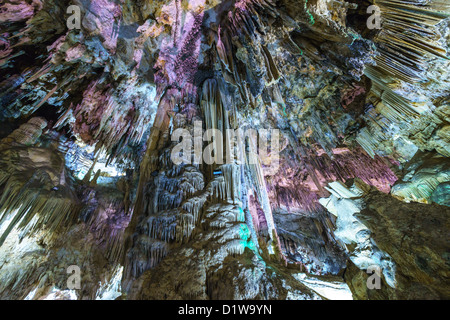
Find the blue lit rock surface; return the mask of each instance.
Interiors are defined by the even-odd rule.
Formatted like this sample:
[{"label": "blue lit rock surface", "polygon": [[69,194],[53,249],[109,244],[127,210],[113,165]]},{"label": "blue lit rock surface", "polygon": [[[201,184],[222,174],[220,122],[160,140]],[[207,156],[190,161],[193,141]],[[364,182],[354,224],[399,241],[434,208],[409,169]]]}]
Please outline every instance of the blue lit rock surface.
[{"label": "blue lit rock surface", "polygon": [[436,189],[433,192],[432,197],[431,195],[431,200],[436,203],[442,205],[450,206],[450,182],[446,182],[438,185]]},{"label": "blue lit rock surface", "polygon": [[[162,1],[100,0],[4,0],[0,5],[0,252],[0,299],[349,299],[349,289],[355,299],[449,298],[448,229],[450,132],[449,75],[450,6],[446,1],[398,0],[369,1],[301,0],[166,0]],[[227,163],[175,163],[171,155],[180,151],[175,131],[180,128],[193,135],[199,121],[203,130],[279,130],[279,148],[271,145],[264,153],[253,153],[251,146],[258,142],[248,140],[241,152],[248,160],[233,156]],[[382,267],[383,290],[368,290],[366,269],[373,263]],[[380,29],[369,29],[367,7],[375,2],[382,16]],[[74,265],[81,271],[80,288],[69,288],[67,269]],[[80,7],[79,28],[68,28],[70,4]],[[197,157],[195,149],[183,157],[188,160]],[[279,159],[275,167],[267,163]],[[201,150],[209,145],[200,141]]]},{"label": "blue lit rock surface", "polygon": [[437,153],[423,153],[419,152],[408,164],[404,169],[404,174],[402,178],[398,180],[392,189],[391,194],[395,197],[406,202],[417,202],[428,203],[435,202],[441,204],[445,203],[448,196],[446,192],[446,183],[450,181],[450,163],[447,158],[442,156]]}]

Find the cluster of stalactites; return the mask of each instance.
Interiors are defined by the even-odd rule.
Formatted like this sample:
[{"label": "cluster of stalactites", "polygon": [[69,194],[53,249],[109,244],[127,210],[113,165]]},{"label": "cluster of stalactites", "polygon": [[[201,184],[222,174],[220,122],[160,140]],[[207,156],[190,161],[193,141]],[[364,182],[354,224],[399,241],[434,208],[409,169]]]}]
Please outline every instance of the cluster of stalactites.
[{"label": "cluster of stalactites", "polygon": [[[366,66],[365,75],[372,80],[372,87],[369,100],[375,105],[375,110],[366,116],[368,126],[359,133],[356,140],[372,157],[383,148],[381,144],[392,139],[392,127],[400,127],[408,135],[413,135],[414,129],[423,118],[432,116],[435,107],[432,100],[441,96],[447,96],[442,81],[439,86],[433,85],[436,75],[442,73],[438,68],[446,68],[446,60],[448,60],[447,44],[439,31],[438,24],[449,17],[448,11],[449,7],[448,3],[440,1],[414,1],[406,2],[387,0],[376,1],[376,5],[380,7],[382,19],[381,29],[374,40],[379,55],[375,57],[376,66]],[[440,125],[443,121],[434,115],[433,121]]]},{"label": "cluster of stalactites", "polygon": [[34,118],[17,129],[10,136],[0,141],[0,186],[2,191],[0,201],[0,224],[6,224],[0,237],[0,245],[4,242],[9,233],[16,227],[23,230],[22,235],[44,229],[48,230],[46,236],[51,237],[56,231],[60,231],[72,225],[77,220],[79,211],[79,204],[77,199],[66,179],[66,175],[63,157],[51,146],[47,148],[37,146],[47,122],[40,118]]},{"label": "cluster of stalactites", "polygon": [[235,4],[234,10],[230,11],[225,19],[223,25],[219,26],[216,37],[215,45],[219,63],[222,71],[222,75],[226,82],[237,87],[243,101],[246,101],[252,105],[255,105],[256,99],[267,87],[271,88],[273,101],[283,104],[284,103],[277,84],[280,78],[280,74],[272,56],[267,47],[262,41],[262,37],[265,33],[267,21],[266,15],[274,18],[279,16],[272,1],[250,0],[252,1],[240,1]]}]

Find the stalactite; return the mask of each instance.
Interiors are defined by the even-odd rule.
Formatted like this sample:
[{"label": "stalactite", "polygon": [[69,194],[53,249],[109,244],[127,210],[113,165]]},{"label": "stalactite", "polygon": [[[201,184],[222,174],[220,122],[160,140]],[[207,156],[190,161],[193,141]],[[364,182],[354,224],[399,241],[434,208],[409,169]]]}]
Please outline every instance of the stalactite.
[{"label": "stalactite", "polygon": [[175,238],[176,230],[176,225],[175,221],[177,220],[175,215],[161,213],[158,217],[151,216],[147,219],[148,229],[148,235],[152,238],[157,238],[162,240],[166,242]]},{"label": "stalactite", "polygon": [[396,198],[406,202],[412,202],[433,203],[433,194],[439,185],[447,183],[450,179],[450,173],[448,164],[443,157],[438,154],[434,153],[425,154],[420,152],[416,154],[404,169],[404,174],[402,178],[398,180],[391,190],[391,194]]},{"label": "stalactite", "polygon": [[255,154],[249,153],[249,163],[256,163],[249,165],[253,178],[256,182],[255,184],[256,188],[256,192],[258,199],[261,204],[263,212],[264,212],[269,234],[271,238],[275,228],[273,220],[272,211],[269,200],[266,184],[262,170],[260,159]]},{"label": "stalactite", "polygon": [[[420,292],[428,273],[407,273],[416,268],[439,270],[427,262],[430,247],[409,248],[417,228],[432,226],[430,234],[440,229],[434,218],[416,226],[400,213],[392,216],[381,200],[360,210],[369,193],[390,205],[393,196],[403,201],[397,206],[410,210],[403,202],[424,202],[412,204],[433,212],[445,209],[449,179],[445,158],[449,156],[450,135],[448,62],[448,3],[442,0],[376,0],[357,4],[338,0],[307,0],[166,1],[160,2],[101,0],[75,1],[83,15],[80,27],[68,28],[67,0],[3,0],[0,10],[0,139],[0,298],[92,298],[121,295],[121,299],[148,298],[191,299],[229,299],[320,298],[304,286],[306,278],[298,272],[327,276],[342,274],[355,281],[366,279],[364,270],[352,279],[355,268],[378,262],[388,267],[385,277],[393,284],[390,260],[367,238],[377,235],[383,244],[386,233],[405,233],[401,244],[416,255],[398,255],[400,264],[409,259],[406,274]],[[192,164],[175,164],[171,155],[178,143],[172,139],[176,130],[194,133],[200,120],[203,130],[215,129],[222,133],[215,150],[216,163],[203,162],[206,151]],[[272,145],[264,156],[255,150],[265,144],[248,139],[238,146],[225,134],[227,129],[279,130],[280,150]],[[84,274],[81,291],[64,290],[66,279],[59,273],[69,265],[78,265]],[[354,219],[369,212],[385,229],[372,234]],[[380,7],[382,29],[372,29],[367,23],[367,4]],[[430,165],[413,165],[423,151],[436,156]],[[440,249],[431,255],[442,270],[445,263]],[[217,150],[233,143],[233,156],[229,159],[229,150]],[[392,227],[398,215],[408,223]],[[279,167],[267,166],[266,160],[279,160]],[[197,146],[212,146],[197,136]],[[196,151],[183,157],[188,161],[198,157]],[[368,298],[383,295],[376,289]],[[426,212],[413,218],[420,222]],[[346,221],[351,230],[342,231]],[[357,267],[347,262],[349,255]],[[402,232],[407,226],[415,232]],[[362,190],[349,187],[353,183]]]},{"label": "stalactite", "polygon": [[[380,54],[375,57],[376,65],[365,68],[365,75],[372,80],[371,98],[378,113],[387,119],[394,127],[401,123],[406,137],[422,119],[433,112],[434,107],[430,98],[437,97],[446,93],[439,91],[431,90],[434,75],[428,68],[432,60],[442,61],[448,59],[446,49],[437,27],[448,15],[442,8],[447,7],[437,0],[424,3],[420,1],[413,1],[404,3],[397,1],[383,0],[377,2],[383,17],[381,29],[374,40]],[[372,157],[384,151],[380,143],[392,137],[380,138],[378,125],[370,123],[380,121],[371,117],[367,117],[369,126],[361,131],[356,140]]]},{"label": "stalactite", "polygon": [[133,260],[130,265],[127,266],[128,270],[125,268],[125,274],[130,275],[134,277],[138,277],[145,271],[158,265],[161,261],[168,253],[168,247],[166,243],[158,240],[152,239],[148,236],[144,235],[139,235],[136,240],[136,246],[132,248],[129,254],[133,255]]},{"label": "stalactite", "polygon": [[25,228],[31,232],[35,232],[44,228],[48,229],[48,237],[52,237],[52,233],[63,230],[76,222],[79,209],[79,202],[69,186],[60,184],[60,177],[64,175],[64,162],[59,155],[52,157],[53,149],[47,149],[32,147],[41,135],[46,123],[43,119],[33,118],[0,142],[1,163],[3,168],[0,172],[0,184],[2,188],[0,212],[0,223],[10,221],[0,238],[0,245],[4,243],[5,239],[16,226],[21,229]]}]

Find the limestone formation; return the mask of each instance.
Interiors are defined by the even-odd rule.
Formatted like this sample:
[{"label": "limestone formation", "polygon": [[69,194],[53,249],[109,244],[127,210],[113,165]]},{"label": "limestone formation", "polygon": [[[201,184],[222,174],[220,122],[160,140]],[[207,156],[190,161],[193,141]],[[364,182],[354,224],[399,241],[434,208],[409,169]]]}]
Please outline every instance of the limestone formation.
[{"label": "limestone formation", "polygon": [[3,0],[0,5],[0,299],[353,299],[450,299],[448,233],[449,229],[450,83],[449,73],[450,4],[443,0],[299,0]]}]

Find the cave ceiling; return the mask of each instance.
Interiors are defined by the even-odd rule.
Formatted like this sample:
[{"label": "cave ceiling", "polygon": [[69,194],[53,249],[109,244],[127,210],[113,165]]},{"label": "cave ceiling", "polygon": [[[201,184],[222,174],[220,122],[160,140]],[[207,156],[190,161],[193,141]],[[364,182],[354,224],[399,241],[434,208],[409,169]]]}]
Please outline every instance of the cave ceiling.
[{"label": "cave ceiling", "polygon": [[[450,34],[450,3],[445,0],[157,0],[5,0],[0,3],[0,299],[450,299],[449,227],[450,183],[450,62],[448,53]],[[373,268],[379,268],[380,291],[366,284]],[[80,279],[68,280],[71,271],[82,273]],[[235,145],[230,133],[242,138]]]}]

